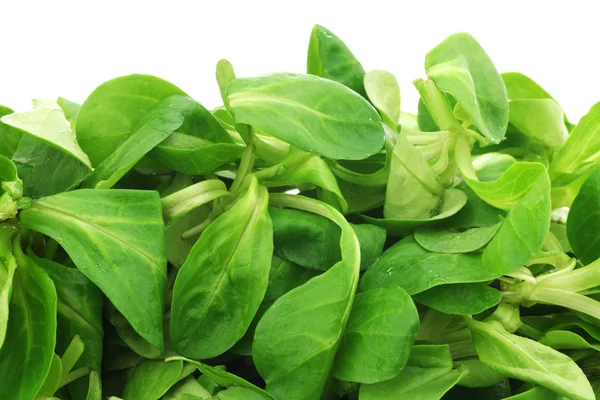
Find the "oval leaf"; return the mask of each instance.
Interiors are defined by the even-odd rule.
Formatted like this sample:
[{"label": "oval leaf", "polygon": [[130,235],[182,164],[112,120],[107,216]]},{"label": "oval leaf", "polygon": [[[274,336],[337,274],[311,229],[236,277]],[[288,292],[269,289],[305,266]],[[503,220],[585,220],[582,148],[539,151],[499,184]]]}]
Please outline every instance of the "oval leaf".
[{"label": "oval leaf", "polygon": [[231,110],[235,123],[245,123],[304,150],[316,153],[332,159],[363,159],[379,151],[384,145],[384,133],[380,118],[375,109],[363,98],[351,90],[336,82],[309,75],[279,73],[255,78],[238,79],[230,83],[227,89],[227,107]]}]

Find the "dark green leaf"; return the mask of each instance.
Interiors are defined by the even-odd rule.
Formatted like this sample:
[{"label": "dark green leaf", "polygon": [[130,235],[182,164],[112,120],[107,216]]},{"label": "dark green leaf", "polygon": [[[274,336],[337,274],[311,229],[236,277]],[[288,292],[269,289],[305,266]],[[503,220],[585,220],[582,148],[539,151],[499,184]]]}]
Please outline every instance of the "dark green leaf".
[{"label": "dark green leaf", "polygon": [[333,365],[332,374],[335,378],[346,381],[364,383],[376,383],[391,379],[398,375],[406,363],[419,327],[419,319],[417,310],[408,294],[402,289],[398,287],[389,289],[375,289],[360,293],[355,296],[351,314]]},{"label": "dark green leaf", "polygon": [[433,253],[424,249],[411,237],[407,237],[385,251],[376,263],[366,271],[361,280],[360,286],[361,290],[368,290],[379,287],[384,288],[402,287],[411,295],[422,292],[436,286],[457,283],[471,283],[491,281],[501,275],[486,270],[483,266],[480,254],[463,254]]},{"label": "dark green leaf", "polygon": [[365,90],[363,80],[365,72],[362,66],[345,44],[335,35],[323,26],[315,25],[312,31],[309,44],[307,63],[307,73],[336,81],[341,83],[358,93],[365,96]]},{"label": "dark green leaf", "polygon": [[600,222],[600,167],[596,167],[594,171],[586,180],[574,201],[570,209],[567,221],[567,231],[568,241],[574,252],[585,265],[591,263],[600,257]]},{"label": "dark green leaf", "polygon": [[46,379],[52,363],[56,338],[56,308],[57,304],[56,291],[51,279],[28,257],[21,250],[19,241],[15,240],[13,250],[17,263],[17,269],[14,276],[12,294],[10,300],[10,318],[4,343],[0,351],[0,392],[4,398],[18,400],[30,400],[37,394]]}]

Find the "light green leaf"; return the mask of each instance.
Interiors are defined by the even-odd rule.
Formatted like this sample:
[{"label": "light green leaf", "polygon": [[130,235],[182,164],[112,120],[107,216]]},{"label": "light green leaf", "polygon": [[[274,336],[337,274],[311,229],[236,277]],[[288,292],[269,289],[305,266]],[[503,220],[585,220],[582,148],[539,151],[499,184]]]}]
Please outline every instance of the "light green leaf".
[{"label": "light green leaf", "polygon": [[484,136],[496,143],[500,142],[505,134],[508,122],[508,107],[507,92],[501,77],[487,54],[475,39],[467,33],[458,33],[450,36],[428,53],[425,62],[425,67],[428,77],[433,80],[439,89],[453,96],[469,115],[473,123],[481,132]]},{"label": "light green leaf", "polygon": [[158,400],[178,381],[183,367],[183,361],[179,360],[168,362],[161,360],[146,360],[137,366],[127,380],[123,393],[124,399],[129,400]]},{"label": "light green leaf", "polygon": [[1,118],[2,122],[20,130],[40,140],[69,154],[91,169],[90,161],[88,157],[79,146],[72,130],[61,108],[53,101],[45,99],[33,101],[34,106],[32,110],[24,112],[10,114]]},{"label": "light green leaf", "polygon": [[553,186],[565,186],[591,171],[600,161],[600,135],[598,134],[600,130],[600,103],[596,103],[585,116],[584,115],[576,126],[571,132],[565,144],[557,153],[550,164],[549,171],[550,176]]},{"label": "light green leaf", "polygon": [[[22,133],[18,130],[10,126],[5,124],[0,121],[0,143],[2,143],[0,146],[0,155],[1,155],[10,159],[13,155],[17,148],[21,139]],[[0,105],[0,117],[13,113],[13,110],[7,107]]]},{"label": "light green leaf", "polygon": [[332,374],[335,378],[345,381],[364,383],[375,383],[391,379],[398,375],[406,363],[414,341],[419,328],[419,318],[417,310],[408,294],[402,289],[398,287],[387,289],[375,289],[360,293],[355,296],[351,314],[333,365]]},{"label": "light green leaf", "polygon": [[600,232],[600,167],[596,167],[592,173],[586,180],[582,186],[570,209],[567,221],[567,230],[568,242],[572,248],[573,252],[577,255],[584,265],[591,263],[600,257],[600,237],[597,232]]},{"label": "light green leaf", "polygon": [[226,91],[227,87],[232,81],[236,79],[236,76],[232,65],[227,59],[222,59],[217,62],[216,68],[216,78],[219,88],[222,100],[225,104],[226,100]]},{"label": "light green leaf", "polygon": [[502,78],[506,86],[509,102],[509,122],[521,132],[532,139],[537,143],[551,149],[559,149],[566,141],[569,133],[565,124],[566,117],[561,107],[549,94],[529,77],[519,73],[502,73]]},{"label": "light green leaf", "polygon": [[594,400],[595,396],[589,382],[584,374],[571,358],[538,342],[509,333],[498,322],[481,322],[467,317],[466,321],[472,333],[473,342],[479,358],[493,370],[509,377],[540,385],[575,400]]},{"label": "light green leaf", "polygon": [[17,230],[9,224],[0,224],[0,350],[4,342],[8,324],[9,316],[9,306],[13,285],[14,274],[17,267],[16,261],[12,253],[12,239],[17,234]]},{"label": "light green leaf", "polygon": [[34,101],[34,106],[32,110],[20,113],[9,114],[1,118],[4,123],[20,130],[26,134],[21,140],[18,147],[13,156],[13,160],[25,185],[24,191],[27,196],[36,198],[54,194],[71,189],[84,179],[91,172],[92,168],[88,157],[79,146],[69,123],[66,119],[62,110],[55,102],[47,100]]},{"label": "light green leaf", "polygon": [[383,70],[371,70],[364,77],[364,83],[366,92],[370,101],[379,112],[384,123],[388,124],[391,128],[395,128],[400,122],[400,105],[401,101],[400,90],[398,83],[394,75],[387,71]]},{"label": "light green leaf", "polygon": [[23,225],[52,237],[64,248],[81,272],[100,288],[139,334],[159,349],[163,349],[163,316],[166,286],[166,261],[164,251],[164,228],[159,197],[156,192],[136,190],[88,190],[84,189],[48,197],[36,202],[29,208],[21,212],[20,217]]},{"label": "light green leaf", "polygon": [[133,74],[113,79],[104,83],[95,89],[81,106],[76,123],[76,135],[81,147],[89,157],[93,167],[97,166],[118,148],[125,139],[130,136],[133,129],[141,119],[145,115],[162,99],[171,95],[186,95],[180,89],[168,82],[156,77],[148,75]]},{"label": "light green leaf", "polygon": [[392,158],[386,193],[386,198],[384,206],[384,216],[388,219],[428,219],[437,215],[444,189],[437,175],[420,153],[408,140],[405,134],[400,134],[394,148]]},{"label": "light green leaf", "polygon": [[363,159],[379,151],[384,145],[384,133],[380,118],[375,109],[363,98],[351,90],[336,82],[309,75],[280,73],[254,78],[237,79],[229,84],[227,91],[227,106],[230,110],[236,123],[245,123],[299,148],[303,150],[316,153],[332,159]]}]

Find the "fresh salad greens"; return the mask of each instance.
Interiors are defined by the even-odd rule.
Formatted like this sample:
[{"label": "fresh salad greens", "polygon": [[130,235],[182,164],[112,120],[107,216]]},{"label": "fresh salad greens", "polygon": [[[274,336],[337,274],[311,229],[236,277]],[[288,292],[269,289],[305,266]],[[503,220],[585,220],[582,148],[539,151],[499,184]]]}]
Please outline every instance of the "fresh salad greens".
[{"label": "fresh salad greens", "polygon": [[424,78],[413,81],[420,96],[417,115],[402,111],[400,88],[395,76],[382,69],[367,71],[341,39],[318,24],[310,35],[306,73],[280,73],[239,79],[227,59],[217,62],[216,78],[224,105],[210,111],[170,82],[148,75],[128,75],[103,83],[80,105],[63,98],[34,100],[33,109],[21,113],[0,105],[0,400],[324,400],[553,399],[594,400],[600,391],[600,102],[576,124],[570,122],[558,102],[531,78],[516,72],[500,74],[480,44],[466,32],[452,35],[426,54]]}]

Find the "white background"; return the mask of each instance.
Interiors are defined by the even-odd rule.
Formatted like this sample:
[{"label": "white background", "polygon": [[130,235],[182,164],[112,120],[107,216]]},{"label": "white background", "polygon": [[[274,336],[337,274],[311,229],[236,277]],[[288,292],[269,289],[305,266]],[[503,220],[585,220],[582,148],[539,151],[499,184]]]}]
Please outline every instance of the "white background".
[{"label": "white background", "polygon": [[173,82],[209,108],[219,105],[220,100],[214,76],[215,63],[221,58],[230,59],[239,76],[250,76],[279,71],[304,72],[308,42],[313,23],[322,24],[343,39],[367,70],[378,68],[390,70],[398,77],[402,91],[402,108],[406,111],[416,110],[417,94],[411,83],[413,79],[424,76],[423,63],[426,52],[450,34],[459,31],[466,31],[474,35],[491,57],[499,71],[520,71],[535,79],[560,102],[571,120],[578,120],[600,97],[600,34],[599,11],[595,1],[512,1],[417,0],[409,1],[250,1],[215,0],[205,1],[50,1],[0,0],[0,104],[20,110],[28,108],[32,98],[43,96],[63,96],[80,103],[99,84],[109,79],[134,72],[152,74]]}]

